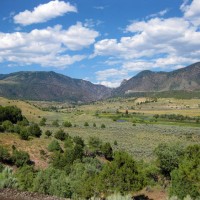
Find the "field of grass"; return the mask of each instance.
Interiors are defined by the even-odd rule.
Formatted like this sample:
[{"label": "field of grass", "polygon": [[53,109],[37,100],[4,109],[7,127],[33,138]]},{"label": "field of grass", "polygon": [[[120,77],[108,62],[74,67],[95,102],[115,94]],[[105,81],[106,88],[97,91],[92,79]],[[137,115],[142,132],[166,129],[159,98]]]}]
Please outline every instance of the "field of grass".
[{"label": "field of grass", "polygon": [[[138,122],[133,124],[131,120],[114,121],[109,115],[117,115],[116,112],[123,113],[127,110],[131,113],[135,112],[147,119],[152,118],[154,114],[178,114],[187,115],[191,117],[196,116],[194,117],[200,116],[200,100],[195,99],[189,100],[165,99],[158,99],[157,102],[153,102],[149,99],[143,98],[136,99],[132,98],[128,99],[116,99],[93,103],[88,105],[77,105],[75,106],[64,103],[46,102],[30,102],[11,100],[0,98],[0,105],[15,105],[22,109],[23,114],[31,121],[39,122],[43,116],[47,119],[46,126],[42,127],[43,132],[48,129],[55,133],[59,128],[63,128],[68,133],[72,136],[81,136],[87,143],[89,136],[94,136],[98,137],[105,142],[110,142],[114,149],[115,150],[124,150],[128,152],[137,159],[143,159],[147,161],[154,158],[153,151],[158,144],[163,142],[170,143],[180,143],[186,146],[195,143],[200,143],[200,127],[198,122],[194,127],[192,124],[188,123],[167,122],[143,123]],[[45,138],[44,134],[40,139],[34,138],[28,141],[23,141],[15,134],[8,134],[0,134],[0,143],[7,146],[11,149],[11,145],[15,145],[17,148],[27,150],[37,165],[42,167],[47,165],[48,159],[48,155],[47,146],[53,138]],[[69,128],[65,128],[61,125],[65,121],[70,121],[73,126]],[[58,120],[60,127],[55,127],[51,125],[54,120]],[[40,155],[40,150],[47,152],[47,159]],[[56,111],[43,111],[53,106],[56,107]],[[83,126],[85,122],[89,123],[88,127]],[[101,128],[101,124],[105,124],[105,128]],[[92,127],[94,122],[97,127]],[[117,141],[117,145],[114,145],[114,141]],[[148,100],[148,103],[143,103]]]}]

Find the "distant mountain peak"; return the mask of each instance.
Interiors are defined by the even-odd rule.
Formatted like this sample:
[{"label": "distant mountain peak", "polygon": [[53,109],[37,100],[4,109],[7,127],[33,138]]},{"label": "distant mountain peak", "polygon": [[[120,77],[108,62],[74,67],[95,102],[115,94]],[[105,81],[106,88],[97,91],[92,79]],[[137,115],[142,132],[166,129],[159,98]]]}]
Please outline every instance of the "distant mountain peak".
[{"label": "distant mountain peak", "polygon": [[48,72],[40,71],[31,72],[21,71],[23,72],[18,72],[0,76],[0,96],[4,96],[10,98],[19,99],[40,100],[59,101],[82,102],[90,102],[95,101],[109,97],[111,94],[112,89],[105,87],[106,86],[92,84],[91,82],[78,79],[74,79],[64,75],[56,73],[52,71]]},{"label": "distant mountain peak", "polygon": [[134,77],[141,77],[150,75],[155,73],[155,72],[148,70],[144,70],[140,72]]},{"label": "distant mountain peak", "polygon": [[200,90],[200,62],[197,62],[187,67],[175,70],[171,72],[153,72],[149,70],[145,70],[139,73],[135,76],[125,82],[118,87],[114,92],[115,96],[119,95],[123,95],[138,92],[159,92],[163,91],[182,90],[190,90],[188,91]]},{"label": "distant mountain peak", "polygon": [[178,90],[191,91],[200,90],[200,61],[187,67],[175,70],[171,72],[153,72],[149,70],[145,70],[139,73],[135,76],[128,80],[124,79],[121,84],[118,88],[113,89],[100,85],[96,85],[91,83],[91,82],[80,79],[76,79],[51,71],[47,72],[41,71],[29,71],[17,72],[9,74],[0,74],[0,96],[16,99],[41,100],[54,101],[86,102],[90,102],[99,100],[114,96],[121,96],[127,94],[138,92],[151,92],[174,91]]}]

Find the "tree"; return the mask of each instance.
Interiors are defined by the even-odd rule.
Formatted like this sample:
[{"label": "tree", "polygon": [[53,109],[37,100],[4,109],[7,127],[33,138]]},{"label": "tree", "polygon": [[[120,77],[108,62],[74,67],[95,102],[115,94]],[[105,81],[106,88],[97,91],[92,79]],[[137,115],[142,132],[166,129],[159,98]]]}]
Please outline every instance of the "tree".
[{"label": "tree", "polygon": [[39,124],[34,123],[30,125],[28,129],[29,134],[36,137],[40,137],[42,134],[42,132],[39,126],[37,125]]},{"label": "tree", "polygon": [[131,156],[124,152],[116,152],[114,156],[114,158],[112,162],[106,164],[101,172],[100,171],[98,186],[99,184],[99,190],[102,192],[112,191],[116,191],[122,193],[137,191],[143,188],[146,184],[144,180],[145,180],[143,174],[139,169],[139,168],[136,162]]},{"label": "tree", "polygon": [[106,143],[101,146],[101,150],[103,154],[107,160],[112,160],[113,152],[112,148],[110,144],[111,143]]},{"label": "tree", "polygon": [[101,164],[97,159],[87,158],[83,158],[82,162],[74,162],[74,163],[71,167],[71,173],[69,174],[71,190],[72,190],[73,194],[72,198],[77,199],[74,197],[77,197],[81,199],[90,199],[97,192],[96,187],[96,178],[101,169]]},{"label": "tree", "polygon": [[176,168],[178,167],[181,156],[184,154],[184,150],[182,145],[180,144],[167,144],[163,143],[159,145],[158,146],[154,151],[157,157],[157,161],[163,175],[170,177],[170,173]]},{"label": "tree", "polygon": [[200,145],[195,144],[197,145],[190,146],[186,149],[185,153],[182,160],[181,160],[178,168],[172,171],[171,176],[172,181],[171,182],[170,194],[171,196],[175,195],[176,196],[182,200],[183,199],[188,195],[190,195],[192,199],[198,199],[200,196]]},{"label": "tree", "polygon": [[77,143],[74,147],[73,151],[74,155],[74,160],[80,159],[81,160],[83,158],[84,154],[83,146],[82,146],[78,144]]}]

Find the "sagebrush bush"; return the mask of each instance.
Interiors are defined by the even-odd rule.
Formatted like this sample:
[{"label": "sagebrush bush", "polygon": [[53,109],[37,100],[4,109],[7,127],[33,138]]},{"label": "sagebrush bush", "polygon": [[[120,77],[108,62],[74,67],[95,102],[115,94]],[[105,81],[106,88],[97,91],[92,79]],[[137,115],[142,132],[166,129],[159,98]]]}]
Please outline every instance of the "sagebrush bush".
[{"label": "sagebrush bush", "polygon": [[5,167],[1,173],[0,174],[0,189],[7,188],[16,188],[17,186],[17,180],[14,176],[12,169],[8,167]]}]

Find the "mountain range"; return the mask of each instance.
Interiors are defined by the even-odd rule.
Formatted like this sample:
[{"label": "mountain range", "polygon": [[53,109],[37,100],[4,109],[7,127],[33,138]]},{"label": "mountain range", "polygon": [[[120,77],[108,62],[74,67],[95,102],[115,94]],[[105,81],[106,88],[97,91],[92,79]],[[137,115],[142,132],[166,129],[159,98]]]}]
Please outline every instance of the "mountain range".
[{"label": "mountain range", "polygon": [[0,96],[15,99],[40,100],[53,101],[87,102],[95,101],[115,96],[122,96],[130,94],[146,92],[154,92],[177,91],[196,91],[200,90],[200,61],[187,67],[176,70],[169,72],[154,72],[147,70],[143,71],[139,73],[135,76],[128,80],[124,80],[121,85],[117,88],[110,88],[100,85],[94,84],[88,81],[77,79],[71,78],[67,76],[53,72],[19,72],[8,74],[0,74]]}]

